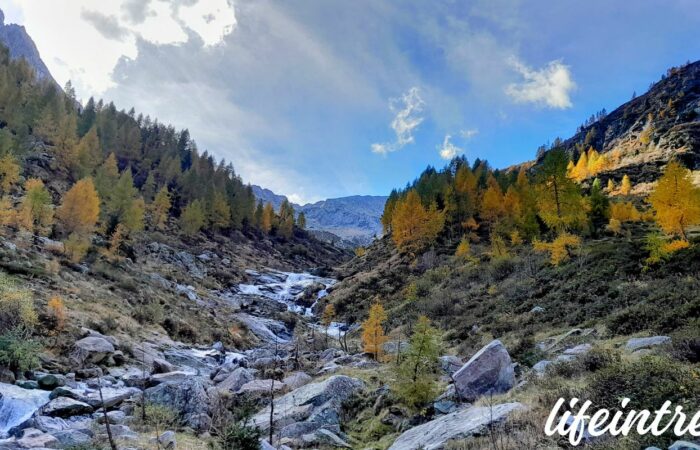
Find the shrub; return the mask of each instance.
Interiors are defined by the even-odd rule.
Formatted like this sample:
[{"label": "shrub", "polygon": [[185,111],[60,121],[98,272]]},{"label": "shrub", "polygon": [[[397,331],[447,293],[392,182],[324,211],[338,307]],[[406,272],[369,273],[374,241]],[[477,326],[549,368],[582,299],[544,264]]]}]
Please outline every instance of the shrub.
[{"label": "shrub", "polygon": [[90,239],[77,233],[72,233],[64,243],[65,254],[71,262],[76,263],[80,262],[87,253],[90,246]]},{"label": "shrub", "polygon": [[9,331],[16,328],[32,329],[37,322],[37,315],[29,292],[18,288],[10,277],[0,272],[0,333]]},{"label": "shrub", "polygon": [[179,417],[177,412],[167,406],[151,403],[147,403],[145,406],[145,412],[146,418],[145,425],[152,427],[160,431],[173,428],[177,428],[179,424]]},{"label": "shrub", "polygon": [[240,423],[232,423],[220,431],[216,437],[215,442],[210,444],[210,448],[221,450],[259,450],[261,433],[259,429],[255,427],[248,426],[246,422]]},{"label": "shrub", "polygon": [[27,330],[20,327],[7,331],[0,335],[0,364],[8,368],[16,375],[27,370],[35,368],[38,364],[38,354],[41,350],[41,346],[39,342],[32,338]]},{"label": "shrub", "polygon": [[66,313],[65,306],[63,301],[60,297],[54,296],[49,301],[47,307],[47,314],[50,324],[50,328],[57,331],[60,331],[64,329],[66,320]]}]

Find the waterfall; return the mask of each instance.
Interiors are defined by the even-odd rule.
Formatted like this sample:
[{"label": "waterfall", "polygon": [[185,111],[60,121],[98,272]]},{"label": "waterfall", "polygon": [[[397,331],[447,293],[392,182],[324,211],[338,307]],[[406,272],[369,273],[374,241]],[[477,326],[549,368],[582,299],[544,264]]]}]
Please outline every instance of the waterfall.
[{"label": "waterfall", "polygon": [[30,419],[38,409],[48,403],[50,392],[41,390],[34,390],[24,389],[14,385],[0,383],[0,438],[6,437],[8,433],[11,429],[20,425]]}]

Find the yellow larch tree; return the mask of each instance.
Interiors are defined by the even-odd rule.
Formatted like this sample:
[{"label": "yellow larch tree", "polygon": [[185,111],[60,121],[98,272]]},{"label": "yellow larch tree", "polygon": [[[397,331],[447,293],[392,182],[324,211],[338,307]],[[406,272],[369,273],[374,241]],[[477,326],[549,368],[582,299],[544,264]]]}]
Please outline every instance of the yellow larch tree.
[{"label": "yellow larch tree", "polygon": [[20,175],[20,167],[16,160],[16,159],[9,153],[0,158],[0,194],[7,194],[14,185],[19,181]]},{"label": "yellow larch tree", "polygon": [[84,178],[75,183],[64,195],[61,206],[57,209],[56,216],[63,231],[67,234],[75,233],[84,234],[89,234],[93,232],[99,217],[100,211],[100,199],[91,178]]},{"label": "yellow larch tree", "polygon": [[693,184],[690,171],[675,161],[671,161],[667,165],[662,176],[658,181],[653,191],[649,196],[648,200],[654,211],[654,219],[665,234],[680,236],[683,240],[687,240],[686,230],[690,226],[700,224],[700,189]]},{"label": "yellow larch tree", "polygon": [[26,230],[40,234],[49,234],[53,222],[53,207],[50,194],[46,189],[43,182],[39,179],[31,178],[25,184],[25,194],[20,207],[17,218],[20,226]]},{"label": "yellow larch tree", "polygon": [[375,302],[370,308],[368,319],[362,324],[362,339],[364,352],[372,354],[375,360],[380,360],[383,352],[383,345],[387,340],[384,329],[384,324],[388,317],[384,308],[379,302]]},{"label": "yellow larch tree", "polygon": [[405,197],[399,200],[392,215],[392,238],[399,249],[408,251],[420,249],[433,242],[444,227],[445,219],[443,211],[438,211],[436,205],[432,204],[428,209],[424,207],[418,194],[413,188],[407,193]]},{"label": "yellow larch tree", "polygon": [[275,213],[272,204],[268,202],[264,207],[263,210],[261,225],[261,229],[266,233],[270,233],[274,224],[275,220]]},{"label": "yellow larch tree", "polygon": [[631,181],[628,175],[626,174],[625,174],[622,179],[620,190],[621,194],[625,196],[627,196],[630,194],[632,187]]},{"label": "yellow larch tree", "polygon": [[165,227],[171,206],[171,201],[169,192],[167,186],[163,186],[158,192],[150,206],[151,218],[153,227],[159,230],[163,230]]}]

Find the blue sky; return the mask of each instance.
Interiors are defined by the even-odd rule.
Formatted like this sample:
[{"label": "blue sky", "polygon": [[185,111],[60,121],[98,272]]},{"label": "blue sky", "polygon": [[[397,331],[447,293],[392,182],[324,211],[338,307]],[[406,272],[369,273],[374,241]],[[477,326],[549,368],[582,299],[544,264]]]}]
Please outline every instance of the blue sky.
[{"label": "blue sky", "polygon": [[588,116],[604,107],[609,111],[631,98],[633,90],[640,94],[669,67],[700,59],[700,8],[696,1],[529,1],[507,0],[450,1],[310,0],[299,1],[235,0],[52,0],[0,0],[8,21],[25,24],[59,83],[72,78],[80,97],[101,96],[126,109],[130,107],[189,130],[200,148],[231,161],[245,179],[302,202],[355,194],[385,194],[413,179],[428,165],[441,167],[452,153],[487,159],[498,168],[533,158],[536,148],[558,136],[569,137]]}]

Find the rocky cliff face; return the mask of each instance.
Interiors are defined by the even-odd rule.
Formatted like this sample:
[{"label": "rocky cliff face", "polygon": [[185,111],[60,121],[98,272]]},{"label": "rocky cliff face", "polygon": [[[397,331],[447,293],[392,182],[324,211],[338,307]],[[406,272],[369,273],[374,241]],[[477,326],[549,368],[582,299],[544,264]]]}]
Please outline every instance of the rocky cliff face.
[{"label": "rocky cliff face", "polygon": [[[358,196],[353,196],[330,199],[304,205],[293,204],[295,211],[304,213],[307,221],[307,229],[319,239],[344,247],[353,247],[370,243],[377,236],[381,236],[382,230],[380,220],[387,197],[383,196]],[[272,205],[277,211],[286,197],[258,186],[252,186],[256,198]]]},{"label": "rocky cliff face", "polygon": [[571,138],[564,141],[563,145],[575,158],[590,146],[607,155],[612,165],[601,177],[604,181],[611,177],[618,182],[626,172],[635,183],[652,182],[658,177],[660,170],[668,160],[675,157],[693,170],[700,170],[700,60],[677,68],[672,68],[644,94],[631,100],[593,123],[583,128]]},{"label": "rocky cliff face", "polygon": [[5,20],[4,13],[0,9],[0,43],[8,47],[11,57],[15,59],[24,58],[35,71],[40,79],[46,79],[53,80],[53,77],[44,63],[34,42],[26,31],[24,27],[16,24],[5,24]]}]

